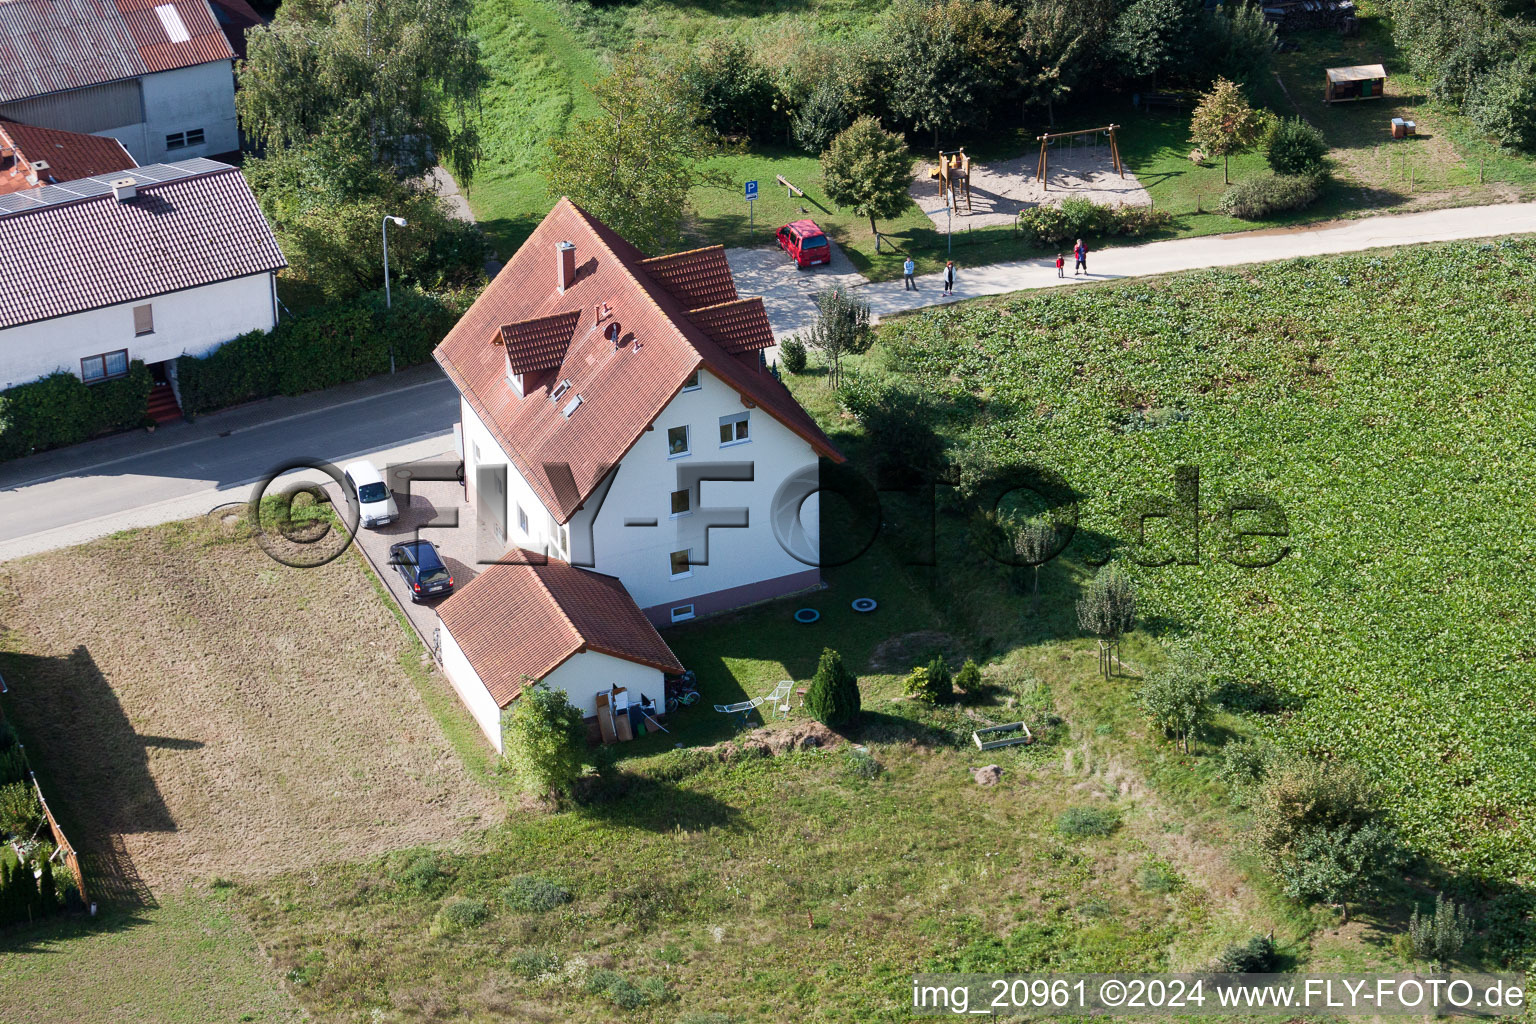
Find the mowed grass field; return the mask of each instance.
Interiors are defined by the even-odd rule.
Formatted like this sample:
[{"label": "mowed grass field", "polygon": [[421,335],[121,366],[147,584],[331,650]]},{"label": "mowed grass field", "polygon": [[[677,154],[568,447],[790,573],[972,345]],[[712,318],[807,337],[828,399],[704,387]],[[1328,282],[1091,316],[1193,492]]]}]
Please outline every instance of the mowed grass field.
[{"label": "mowed grass field", "polygon": [[[0,565],[0,668],[11,689],[1,700],[65,829],[85,857],[89,888],[106,912],[101,919],[0,937],[0,1020],[237,1019],[239,1006],[278,1008],[291,1004],[272,993],[275,977],[250,936],[209,885],[367,856],[421,842],[451,842],[502,820],[496,786],[461,761],[433,710],[464,714],[439,702],[441,680],[422,671],[423,650],[375,591],[358,554],[351,551],[320,569],[298,570],[274,563],[252,542],[243,523],[214,516],[116,535],[86,545]],[[210,963],[201,1004],[185,974],[204,952]],[[211,1007],[229,1007],[229,1016],[198,1016]]]}]

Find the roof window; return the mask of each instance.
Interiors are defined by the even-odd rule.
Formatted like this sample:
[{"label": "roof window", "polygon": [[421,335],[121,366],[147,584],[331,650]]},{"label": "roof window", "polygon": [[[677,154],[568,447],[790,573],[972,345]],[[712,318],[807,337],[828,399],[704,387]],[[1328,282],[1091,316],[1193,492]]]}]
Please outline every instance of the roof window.
[{"label": "roof window", "polygon": [[579,408],[583,401],[582,395],[576,394],[565,406],[561,411],[563,417],[568,418]]}]

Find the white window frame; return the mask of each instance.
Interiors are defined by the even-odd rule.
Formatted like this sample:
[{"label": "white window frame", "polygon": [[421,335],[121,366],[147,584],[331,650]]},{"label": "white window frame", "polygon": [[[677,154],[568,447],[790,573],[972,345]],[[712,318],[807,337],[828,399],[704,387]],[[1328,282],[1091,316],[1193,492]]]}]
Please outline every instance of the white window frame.
[{"label": "white window frame", "polygon": [[736,433],[734,427],[738,424],[742,425],[746,431],[745,436],[736,437],[732,440],[721,440],[719,446],[723,448],[748,443],[752,440],[750,429],[750,411],[719,417],[719,426],[723,429],[729,425],[733,427],[732,434]]},{"label": "white window frame", "polygon": [[186,132],[175,132],[169,133],[165,136],[165,148],[168,150],[179,150],[187,147]]},{"label": "white window frame", "polygon": [[681,390],[685,392],[697,391],[702,389],[701,376],[701,371],[695,370],[685,381]]},{"label": "white window frame", "polygon": [[695,606],[692,602],[671,608],[670,613],[670,619],[672,623],[676,623],[686,621],[695,618]]},{"label": "white window frame", "polygon": [[525,537],[529,536],[529,520],[525,511],[520,504],[514,503],[516,514],[516,522],[521,535]]},{"label": "white window frame", "polygon": [[[666,442],[668,454],[668,459],[680,459],[691,455],[691,427],[685,424],[678,427],[668,428]],[[683,450],[678,452],[672,452],[671,432],[680,429],[684,432],[685,445]]]},{"label": "white window frame", "polygon": [[687,507],[682,511],[670,511],[669,518],[676,519],[693,514],[691,489],[685,488],[672,491],[669,495],[669,509],[676,507],[671,500],[680,494],[687,496]]},{"label": "white window frame", "polygon": [[[691,561],[691,548],[687,548],[669,553],[669,578],[673,580],[677,580],[689,578],[693,575],[693,565]],[[687,570],[681,573],[675,573],[671,571],[672,567],[672,557],[678,554],[683,554],[686,560]]]}]

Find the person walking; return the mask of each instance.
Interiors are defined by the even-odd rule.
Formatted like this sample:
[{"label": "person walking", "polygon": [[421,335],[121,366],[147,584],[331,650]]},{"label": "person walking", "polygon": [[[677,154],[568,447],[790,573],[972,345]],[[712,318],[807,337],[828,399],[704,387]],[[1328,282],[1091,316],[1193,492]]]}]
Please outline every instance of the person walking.
[{"label": "person walking", "polygon": [[1075,262],[1074,277],[1081,273],[1085,275],[1088,273],[1086,267],[1086,259],[1087,251],[1081,239],[1077,239],[1074,250]]},{"label": "person walking", "polygon": [[1058,253],[1055,260],[1055,266],[1057,270],[1057,274],[1058,278],[1064,278],[1064,258],[1062,254]]},{"label": "person walking", "polygon": [[914,280],[915,270],[915,261],[909,256],[904,260],[903,267],[905,289],[918,290]]},{"label": "person walking", "polygon": [[944,283],[943,291],[947,295],[952,293],[955,280],[955,270],[953,261],[947,261],[943,279]]}]

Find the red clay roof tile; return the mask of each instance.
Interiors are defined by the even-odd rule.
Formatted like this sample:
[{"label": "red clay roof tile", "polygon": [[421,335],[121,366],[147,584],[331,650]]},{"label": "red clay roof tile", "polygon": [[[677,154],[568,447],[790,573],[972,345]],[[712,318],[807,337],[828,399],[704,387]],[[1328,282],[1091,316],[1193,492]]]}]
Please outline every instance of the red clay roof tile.
[{"label": "red clay roof tile", "polygon": [[502,562],[488,568],[441,605],[438,616],[500,707],[505,707],[521,693],[526,679],[540,680],[577,653],[591,650],[674,674],[683,671],[679,662],[618,580],[525,550],[513,549]]},{"label": "red clay roof tile", "polygon": [[570,311],[502,326],[500,333],[501,342],[506,348],[509,366],[514,373],[524,374],[556,369],[560,366],[568,349],[581,315],[580,311]]},{"label": "red clay roof tile", "polygon": [[[769,373],[734,357],[689,320],[686,309],[664,285],[653,279],[639,250],[565,198],[561,200],[437,348],[435,357],[550,512],[566,523],[699,367],[704,367],[804,439],[818,452],[839,462],[844,458],[784,386]],[[582,405],[567,419],[542,388],[520,399],[506,380],[502,348],[487,342],[505,325],[559,313],[577,314],[577,331],[553,380],[572,380],[569,396],[582,395]],[[556,290],[556,244],[563,240],[576,244],[577,277],[563,293]],[[607,303],[620,330],[616,345],[595,328],[598,306]]]},{"label": "red clay roof tile", "polygon": [[689,251],[641,260],[640,266],[647,275],[665,289],[687,310],[733,301],[738,295],[723,245],[715,245]]},{"label": "red clay roof tile", "polygon": [[727,352],[733,355],[755,352],[772,347],[775,343],[774,335],[761,297],[754,297],[689,311],[686,315],[689,320]]},{"label": "red clay roof tile", "polygon": [[[0,119],[0,148],[10,147],[16,149],[27,166],[42,161],[48,165],[46,169],[38,171],[38,184],[47,184],[50,180],[62,182],[134,168],[137,164],[118,140],[108,137],[89,135],[31,126]],[[29,180],[18,162],[7,173],[0,173],[0,194],[37,187]]]}]

